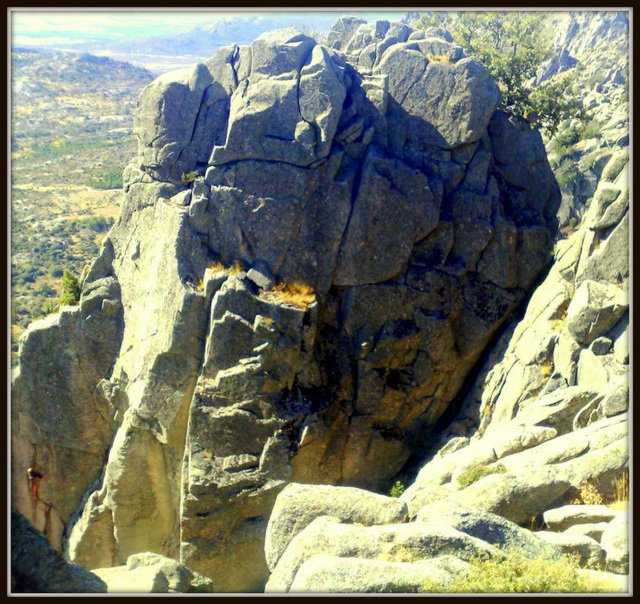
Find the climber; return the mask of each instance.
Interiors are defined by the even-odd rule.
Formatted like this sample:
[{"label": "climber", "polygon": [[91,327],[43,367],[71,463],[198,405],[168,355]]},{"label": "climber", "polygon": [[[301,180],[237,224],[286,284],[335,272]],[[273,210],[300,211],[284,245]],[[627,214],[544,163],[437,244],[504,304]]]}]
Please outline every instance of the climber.
[{"label": "climber", "polygon": [[31,489],[31,494],[35,502],[38,498],[38,490],[39,480],[44,476],[34,468],[36,467],[30,467],[27,471],[27,476]]}]

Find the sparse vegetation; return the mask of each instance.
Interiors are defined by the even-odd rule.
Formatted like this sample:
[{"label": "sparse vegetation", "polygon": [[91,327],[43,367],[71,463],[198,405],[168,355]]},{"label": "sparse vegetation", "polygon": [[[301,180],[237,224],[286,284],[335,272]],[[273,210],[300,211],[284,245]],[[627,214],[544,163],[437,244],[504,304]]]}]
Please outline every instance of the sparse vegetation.
[{"label": "sparse vegetation", "polygon": [[629,499],[630,490],[629,489],[629,473],[627,470],[624,474],[614,481],[613,485],[614,487],[614,498],[611,504],[628,503]]},{"label": "sparse vegetation", "polygon": [[498,473],[506,473],[507,470],[503,464],[497,463],[498,464],[486,466],[481,465],[470,468],[461,473],[457,480],[460,489],[465,488],[485,477],[491,474]]},{"label": "sparse vegetation", "polygon": [[389,496],[392,497],[396,498],[403,494],[405,490],[405,486],[403,482],[399,480],[394,483],[389,492]]},{"label": "sparse vegetation", "polygon": [[192,171],[190,172],[181,174],[181,179],[180,179],[182,184],[187,184],[191,183],[196,180],[199,176],[199,173],[196,171]]},{"label": "sparse vegetation", "polygon": [[439,54],[441,55],[427,55],[428,62],[452,63],[452,62],[449,56],[447,55]]},{"label": "sparse vegetation", "polygon": [[537,127],[544,128],[552,137],[561,121],[570,118],[581,120],[588,119],[575,85],[575,76],[571,69],[534,88],[529,81],[535,77],[538,69],[552,54],[552,33],[547,27],[545,13],[464,11],[453,13],[441,11],[426,13],[411,25],[418,28],[443,27],[451,33],[455,42],[461,45],[470,54],[477,57],[487,66],[502,91],[501,109]]},{"label": "sparse vegetation", "polygon": [[471,567],[467,572],[456,576],[452,582],[445,588],[434,582],[425,584],[422,593],[599,593],[617,591],[615,585],[605,579],[596,578],[580,574],[575,559],[565,556],[558,560],[539,559],[530,560],[515,552],[507,552],[506,558],[477,558],[471,561]]},{"label": "sparse vegetation", "polygon": [[73,305],[77,304],[80,298],[80,286],[77,277],[72,272],[67,269],[64,269],[62,280],[62,288],[59,300],[60,306],[65,305]]},{"label": "sparse vegetation", "polygon": [[312,287],[306,284],[298,282],[282,282],[268,291],[260,290],[260,296],[266,299],[291,305],[304,310],[317,299]]},{"label": "sparse vegetation", "polygon": [[100,243],[119,210],[122,170],[136,151],[136,139],[132,132],[132,115],[140,89],[153,79],[152,73],[132,65],[115,61],[92,62],[72,53],[29,52],[25,50],[11,53],[12,66],[11,147],[11,300],[16,315],[12,330],[12,363],[16,362],[17,342],[22,331],[33,321],[55,310],[64,266],[78,276],[99,250]]},{"label": "sparse vegetation", "polygon": [[[606,505],[616,510],[627,509],[629,498],[629,475],[628,470],[621,475],[610,482],[606,488],[597,484],[591,480],[585,480],[580,484],[578,492],[569,503],[575,504],[596,505]],[[605,496],[605,492],[609,494]]]},{"label": "sparse vegetation", "polygon": [[598,505],[603,504],[604,500],[602,495],[592,481],[586,480],[580,484],[578,503],[582,503],[586,505]]},{"label": "sparse vegetation", "polygon": [[91,177],[88,184],[93,188],[102,189],[117,189],[123,186],[122,170],[114,169],[116,170],[110,170],[99,175]]}]

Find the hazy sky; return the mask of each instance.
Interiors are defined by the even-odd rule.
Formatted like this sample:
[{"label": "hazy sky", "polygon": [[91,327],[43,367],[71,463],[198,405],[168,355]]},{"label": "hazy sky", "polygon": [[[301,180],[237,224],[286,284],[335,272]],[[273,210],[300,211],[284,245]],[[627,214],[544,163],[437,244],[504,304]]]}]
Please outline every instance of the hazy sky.
[{"label": "hazy sky", "polygon": [[[107,11],[103,10],[91,11],[33,11],[22,9],[11,10],[12,42],[16,45],[27,45],[33,42],[54,44],[57,40],[69,42],[69,38],[116,38],[131,35],[161,35],[190,29],[200,24],[233,16],[270,15],[277,11],[241,11],[207,10],[149,11],[138,9],[127,11]],[[309,11],[288,9],[282,13],[330,12],[336,15],[360,13],[368,20],[379,18],[394,20],[402,18],[407,11],[380,11],[376,12],[344,9],[339,12],[314,9]]]}]

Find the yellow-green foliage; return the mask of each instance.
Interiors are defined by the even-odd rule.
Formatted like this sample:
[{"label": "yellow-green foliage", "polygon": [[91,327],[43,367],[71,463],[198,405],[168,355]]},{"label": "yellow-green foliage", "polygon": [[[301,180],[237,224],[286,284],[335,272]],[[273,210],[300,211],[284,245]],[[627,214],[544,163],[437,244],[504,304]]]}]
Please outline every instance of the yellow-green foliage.
[{"label": "yellow-green foliage", "polygon": [[390,488],[389,496],[392,497],[396,498],[403,494],[405,490],[405,485],[401,482],[403,481],[396,481],[394,485]]},{"label": "yellow-green foliage", "polygon": [[198,178],[199,174],[197,171],[192,171],[190,172],[181,174],[181,183],[186,184],[188,184],[192,182],[197,178]]},{"label": "yellow-green foliage", "polygon": [[594,484],[588,480],[584,480],[580,485],[580,499],[581,503],[588,505],[598,505],[603,504],[604,500],[602,495]]},{"label": "yellow-green foliage", "polygon": [[70,271],[68,269],[64,269],[62,279],[61,290],[61,294],[58,301],[60,305],[77,305],[79,301],[81,292],[79,282],[76,276]]},{"label": "yellow-green foliage", "polygon": [[498,558],[472,560],[468,572],[458,575],[454,579],[446,588],[434,582],[426,583],[421,591],[429,593],[576,593],[612,592],[618,590],[614,585],[605,579],[591,577],[580,574],[574,559],[563,557],[555,561],[545,559],[529,560],[517,553],[511,552],[502,560]]},{"label": "yellow-green foliage", "polygon": [[505,473],[507,468],[502,464],[497,464],[493,466],[487,466],[481,465],[470,468],[461,473],[457,480],[460,488],[465,488],[484,477],[494,473]]}]

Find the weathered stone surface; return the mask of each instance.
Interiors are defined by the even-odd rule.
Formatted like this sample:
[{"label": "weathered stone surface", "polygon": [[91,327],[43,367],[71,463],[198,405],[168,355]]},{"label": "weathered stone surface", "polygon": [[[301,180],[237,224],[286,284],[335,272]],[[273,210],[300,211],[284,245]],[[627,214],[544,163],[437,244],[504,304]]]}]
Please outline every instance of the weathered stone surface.
[{"label": "weathered stone surface", "polygon": [[578,386],[560,389],[530,402],[527,406],[523,404],[520,412],[517,417],[520,422],[546,425],[554,428],[559,436],[572,431],[576,415],[588,406],[595,408],[602,399],[596,388],[596,383],[584,387]]},{"label": "weathered stone surface", "polygon": [[108,593],[210,593],[212,589],[212,580],[190,570],[176,561],[157,554],[147,553],[140,553],[129,557],[125,566],[95,569],[94,573],[107,583]]},{"label": "weathered stone surface", "polygon": [[270,577],[266,587],[266,592],[284,592],[289,590],[300,568],[304,562],[318,555],[329,555],[373,559],[380,559],[399,562],[426,560],[445,555],[452,555],[467,561],[475,555],[502,556],[499,550],[484,542],[459,531],[436,524],[420,522],[402,524],[366,527],[343,524],[330,517],[319,517],[295,537],[288,546]]},{"label": "weathered stone surface", "polygon": [[306,485],[291,483],[279,494],[270,517],[266,535],[265,546],[267,562],[272,571],[291,540],[318,516],[329,516],[337,518],[344,522],[356,523],[361,525],[388,524],[402,522],[407,516],[407,505],[400,500],[349,487],[337,487],[326,485]]},{"label": "weathered stone surface", "polygon": [[[136,125],[139,152],[126,171],[121,215],[85,282],[80,310],[67,310],[26,337],[15,389],[12,470],[20,509],[31,511],[23,473],[35,460],[43,469],[39,514],[50,508],[48,532],[60,548],[63,531],[69,536],[69,553],[89,567],[124,564],[131,555],[145,550],[176,559],[213,580],[215,591],[261,590],[268,574],[263,545],[269,515],[279,492],[291,481],[383,489],[421,445],[423,431],[435,425],[451,405],[488,343],[549,263],[560,197],[539,136],[495,111],[500,93],[485,67],[438,31],[410,40],[411,27],[382,21],[358,25],[345,22],[338,27],[340,51],[318,45],[311,37],[291,29],[266,33],[249,46],[228,45],[197,67],[161,77],[142,94]],[[503,454],[535,442],[528,437],[504,442]],[[48,416],[64,406],[73,410],[73,421]],[[37,424],[42,405],[51,403],[44,430]],[[543,385],[531,362],[531,392]],[[48,345],[64,354],[43,355]],[[74,447],[58,447],[57,436]],[[58,389],[62,375],[71,384]]]},{"label": "weathered stone surface", "polygon": [[554,546],[561,552],[568,555],[577,555],[579,560],[579,566],[586,567],[598,568],[602,566],[605,558],[605,552],[598,542],[591,538],[586,536],[567,533],[558,533],[546,531],[540,531],[536,533],[539,538]]},{"label": "weathered stone surface", "polygon": [[[113,419],[114,411],[109,402],[95,387],[110,369],[119,346],[122,329],[122,308],[119,285],[112,272],[113,249],[107,242],[103,249],[104,268],[96,260],[90,276],[97,276],[92,282],[87,279],[79,306],[63,308],[62,312],[32,324],[21,338],[20,353],[24,358],[12,382],[12,497],[15,504],[39,530],[45,531],[54,547],[60,550],[64,527],[80,504],[87,486],[99,478],[116,425]],[[26,481],[26,470],[34,465],[42,475],[35,501]]]},{"label": "weathered stone surface", "polygon": [[616,573],[623,574],[629,573],[629,556],[630,528],[628,514],[627,511],[619,512],[609,524],[602,534],[601,541],[601,545],[605,552],[605,558],[606,570]]},{"label": "weathered stone surface", "polygon": [[570,526],[564,531],[568,533],[586,536],[591,538],[600,543],[604,531],[607,527],[609,523],[607,522],[595,522],[597,523],[575,524]]},{"label": "weathered stone surface", "polygon": [[94,571],[107,585],[107,591],[110,593],[167,593],[169,589],[168,581],[164,575],[153,568],[142,568],[131,570],[124,566],[117,566],[115,567],[100,569],[94,569]]},{"label": "weathered stone surface", "polygon": [[[179,181],[181,173],[187,173],[195,168],[197,149],[194,144],[193,137],[201,104],[206,90],[213,82],[213,77],[205,65],[200,64],[193,68],[174,71],[160,76],[141,93],[134,129],[138,136],[139,146],[138,151],[145,166],[151,170],[153,174],[163,177],[172,177]],[[161,105],[165,111],[157,111]]]},{"label": "weathered stone surface", "polygon": [[628,300],[623,291],[616,287],[604,285],[594,281],[584,281],[578,288],[567,310],[566,325],[568,330],[577,342],[584,345],[588,345],[598,337],[604,334],[612,328],[628,307]]},{"label": "weathered stone surface", "polygon": [[59,553],[54,550],[43,534],[38,531],[12,505],[11,512],[11,593],[102,593],[107,591],[107,586],[98,576],[79,566],[66,562]]},{"label": "weathered stone surface", "polygon": [[337,50],[344,48],[357,28],[361,25],[366,23],[365,20],[357,17],[343,16],[338,19],[332,26],[328,34],[327,33],[326,45]]},{"label": "weathered stone surface", "polygon": [[446,500],[453,505],[475,506],[482,510],[501,516],[517,524],[523,524],[539,515],[556,501],[560,500],[568,491],[571,485],[567,479],[546,468],[542,468],[537,471],[523,472],[516,475],[511,473],[501,474],[493,474],[481,479],[464,489],[449,496]]},{"label": "weathered stone surface", "polygon": [[[451,580],[452,574],[439,567],[436,560],[415,563],[360,559],[358,558],[330,556],[316,556],[304,562],[297,572],[288,593],[312,593],[316,592],[331,593],[418,593],[427,582],[434,582],[443,587]],[[452,556],[457,572],[463,572],[468,564]]]},{"label": "weathered stone surface", "polygon": [[610,522],[617,514],[604,505],[568,505],[560,508],[550,509],[543,514],[544,522],[551,531],[561,532],[576,524],[582,524],[602,522]]},{"label": "weathered stone surface", "polygon": [[629,383],[628,379],[624,378],[614,384],[604,397],[598,406],[598,412],[603,417],[610,417],[627,411],[629,407]]},{"label": "weathered stone surface", "polygon": [[613,228],[612,232],[608,235],[585,261],[580,263],[575,281],[579,284],[586,280],[590,280],[606,284],[618,284],[629,278],[630,255],[629,248],[629,216],[628,211],[617,225]]},{"label": "weathered stone surface", "polygon": [[516,551],[527,558],[534,559],[547,558],[552,559],[557,557],[557,551],[538,538],[536,534],[498,515],[471,507],[459,506],[452,508],[451,504],[445,501],[426,505],[418,511],[416,518],[419,521],[444,524],[507,551]]}]

